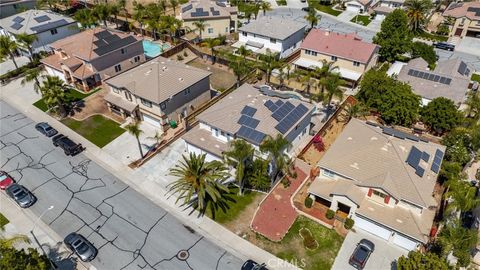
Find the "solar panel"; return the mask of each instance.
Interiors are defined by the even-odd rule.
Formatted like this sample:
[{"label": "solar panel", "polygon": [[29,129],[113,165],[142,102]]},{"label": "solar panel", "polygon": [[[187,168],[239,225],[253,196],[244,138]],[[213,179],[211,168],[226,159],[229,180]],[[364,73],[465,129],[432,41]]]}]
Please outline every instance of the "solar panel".
[{"label": "solar panel", "polygon": [[110,36],[112,35],[109,31],[105,30],[103,30],[103,31],[95,33],[94,36],[95,36],[99,39],[105,39],[105,38]]},{"label": "solar panel", "polygon": [[289,113],[296,107],[291,103],[287,101],[286,103],[285,103],[275,111],[272,115],[272,117],[278,121],[280,121]]},{"label": "solar panel", "polygon": [[440,168],[441,163],[444,156],[444,152],[438,149],[437,149],[435,153],[434,159],[432,164],[431,169],[433,172],[438,173]]},{"label": "solar panel", "polygon": [[37,21],[39,23],[40,23],[51,20],[50,17],[49,17],[46,15],[41,15],[43,16],[35,17],[34,20]]},{"label": "solar panel", "polygon": [[301,104],[296,107],[275,126],[276,129],[283,134],[284,134],[296,123],[304,116],[307,111],[308,113],[308,108],[302,104]]},{"label": "solar panel", "polygon": [[422,152],[421,159],[425,161],[425,162],[429,162],[428,161],[430,157],[430,155],[426,152]]},{"label": "solar panel", "polygon": [[32,27],[31,30],[35,32],[41,32],[45,31],[62,26],[69,24],[65,19],[63,19],[53,22],[46,23],[38,26]]},{"label": "solar panel", "polygon": [[192,4],[190,4],[182,8],[182,13],[183,13],[191,9],[192,9],[193,5],[192,7]]},{"label": "solar panel", "polygon": [[112,43],[117,41],[121,39],[118,35],[113,34],[109,36],[108,36],[102,39],[108,43]]},{"label": "solar panel", "polygon": [[411,76],[413,75],[414,70],[413,69],[409,69],[408,73],[407,74]]},{"label": "solar panel", "polygon": [[18,16],[16,17],[12,20],[12,21],[16,23],[20,23],[25,20],[23,17]]},{"label": "solar panel", "polygon": [[195,12],[192,12],[191,15],[192,17],[196,17],[207,16],[209,15],[208,11],[204,11],[203,8],[196,8]]},{"label": "solar panel", "polygon": [[434,80],[432,81],[437,82],[440,80],[440,76],[439,75],[435,75]]},{"label": "solar panel", "polygon": [[428,79],[428,80],[433,81],[435,76],[434,74],[429,74]]},{"label": "solar panel", "polygon": [[419,149],[414,146],[412,146],[412,147],[406,161],[407,163],[408,164],[415,169],[417,169],[418,166],[422,155],[422,153]]},{"label": "solar panel", "polygon": [[418,76],[420,72],[416,70],[414,70],[413,73],[412,73],[414,77],[418,77]]},{"label": "solar panel", "polygon": [[467,11],[470,12],[474,12],[475,14],[475,16],[480,16],[480,8],[476,7],[468,7]]},{"label": "solar panel", "polygon": [[92,43],[98,47],[107,46],[108,44],[102,39],[100,39],[95,41]]},{"label": "solar panel", "polygon": [[95,53],[100,56],[112,51],[118,49],[127,45],[133,43],[137,41],[133,36],[129,36],[119,40],[112,43],[107,46],[100,47],[95,49],[94,50]]},{"label": "solar panel", "polygon": [[445,82],[447,78],[443,77],[441,77],[439,82],[443,84],[445,84]]},{"label": "solar panel", "polygon": [[436,173],[438,174],[440,169],[440,164],[434,163],[433,163],[431,167],[431,170]]},{"label": "solar panel", "polygon": [[462,61],[462,63],[461,61],[457,71],[461,74],[464,75],[465,75],[465,73],[467,69],[467,65]]},{"label": "solar panel", "polygon": [[242,115],[238,121],[237,123],[241,125],[243,125],[254,129],[255,128],[257,127],[260,121],[251,117],[246,115]]},{"label": "solar panel", "polygon": [[15,24],[11,25],[11,29],[12,27],[13,29],[18,30],[23,27],[23,25],[19,23],[13,23]]},{"label": "solar panel", "polygon": [[446,85],[450,85],[450,84],[452,80],[451,78],[447,78],[445,82]]},{"label": "solar panel", "polygon": [[427,79],[429,75],[429,73],[423,72],[423,76],[422,77],[423,79]]},{"label": "solar panel", "polygon": [[283,105],[285,103],[281,100],[278,100],[275,102],[275,106],[276,105],[279,107]]},{"label": "solar panel", "polygon": [[423,177],[425,170],[419,166],[416,168],[415,174],[416,173],[419,177]]},{"label": "solar panel", "polygon": [[257,109],[249,106],[247,105],[246,107],[245,105],[241,112],[241,114],[247,115],[251,117],[252,116],[256,113]]},{"label": "solar panel", "polygon": [[444,153],[444,152],[438,149],[437,149],[435,153],[435,157],[437,158],[437,157],[441,160],[443,159]]},{"label": "solar panel", "polygon": [[278,110],[278,106],[274,104],[271,100],[267,100],[264,104],[271,112],[274,112],[277,108]]},{"label": "solar panel", "polygon": [[261,132],[248,127],[242,125],[237,133],[237,136],[248,141],[257,145],[260,145],[262,141],[265,137],[266,136],[265,134]]},{"label": "solar panel", "polygon": [[413,141],[417,142],[419,141],[419,137],[416,136],[411,134],[405,134],[405,137]]},{"label": "solar panel", "polygon": [[384,127],[383,129],[383,133],[388,135],[393,136],[394,132],[394,131],[393,129],[388,127]]}]

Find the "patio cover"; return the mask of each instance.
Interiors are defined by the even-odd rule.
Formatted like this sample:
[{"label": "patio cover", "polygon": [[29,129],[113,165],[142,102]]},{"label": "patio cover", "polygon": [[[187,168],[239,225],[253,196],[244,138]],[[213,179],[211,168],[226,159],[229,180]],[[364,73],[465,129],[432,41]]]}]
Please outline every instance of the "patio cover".
[{"label": "patio cover", "polygon": [[[354,81],[358,81],[362,74],[354,71],[339,67],[337,70],[340,73],[341,77]],[[313,66],[320,67],[322,67],[322,63],[318,61],[311,60],[303,58],[300,58],[293,62],[294,66],[295,65],[301,66],[305,68],[309,68]]]},{"label": "patio cover", "polygon": [[108,93],[108,94],[104,96],[104,98],[106,101],[111,103],[131,113],[137,108],[137,104],[130,102],[124,99],[119,96],[112,93]]}]

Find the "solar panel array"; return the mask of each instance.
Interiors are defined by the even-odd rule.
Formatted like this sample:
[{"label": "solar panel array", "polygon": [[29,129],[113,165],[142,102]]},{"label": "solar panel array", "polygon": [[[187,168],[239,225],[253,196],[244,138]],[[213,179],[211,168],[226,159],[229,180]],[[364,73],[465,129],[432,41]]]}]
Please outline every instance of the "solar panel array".
[{"label": "solar panel array", "polygon": [[242,115],[238,121],[237,123],[241,125],[242,125],[255,129],[258,125],[260,122],[260,121],[247,115]]},{"label": "solar panel array", "polygon": [[452,79],[447,77],[442,76],[427,72],[413,69],[409,69],[408,74],[408,75],[419,78],[435,82],[438,82],[442,84],[449,85],[451,84]]},{"label": "solar panel array", "polygon": [[416,136],[415,135],[402,132],[389,127],[383,127],[383,133],[388,135],[393,136],[397,138],[404,139],[410,139],[410,140],[418,142],[419,140],[420,139]]},{"label": "solar panel array", "polygon": [[467,76],[470,74],[470,70],[468,68],[467,64],[465,62],[461,61],[459,67],[457,71],[462,75]]},{"label": "solar panel array", "polygon": [[38,26],[32,27],[31,30],[35,32],[41,32],[45,31],[62,26],[69,24],[65,19],[60,19],[62,20],[55,21],[50,23],[46,23]]},{"label": "solar panel array", "polygon": [[209,12],[208,11],[204,11],[203,8],[196,8],[195,12],[192,12],[191,15],[193,17],[199,17],[208,16],[209,14]]},{"label": "solar panel array", "polygon": [[12,21],[16,23],[20,23],[24,21],[25,19],[22,17],[19,16],[15,17]]},{"label": "solar panel array", "polygon": [[241,126],[241,127],[237,133],[237,136],[246,140],[257,145],[260,145],[266,135],[263,133],[252,128],[245,126]]},{"label": "solar panel array", "polygon": [[444,152],[438,149],[437,149],[435,154],[433,162],[431,168],[432,171],[438,174],[440,169],[441,164],[444,154]]},{"label": "solar panel array", "polygon": [[278,109],[278,106],[270,100],[268,100],[263,104],[272,112],[273,112]]},{"label": "solar panel array", "polygon": [[419,149],[414,146],[412,146],[412,147],[406,161],[411,167],[415,169],[415,173],[420,177],[423,177],[425,171],[419,164],[421,159],[423,159],[424,152],[420,151]]},{"label": "solar panel array", "polygon": [[187,11],[192,9],[193,7],[193,5],[191,4],[188,5],[182,8],[182,13],[186,12]]},{"label": "solar panel array", "polygon": [[23,25],[19,23],[13,23],[15,24],[11,25],[11,29],[12,27],[13,29],[18,30],[23,27]]},{"label": "solar panel array", "polygon": [[272,115],[272,116],[275,120],[280,121],[289,113],[296,107],[291,103],[287,101],[287,102],[281,105]]},{"label": "solar panel array", "polygon": [[95,36],[99,39],[94,42],[94,43],[97,47],[97,48],[93,50],[97,55],[101,56],[107,53],[125,46],[135,42],[138,41],[132,36],[128,36],[124,38],[120,38],[120,37],[114,34],[113,34],[106,30],[104,30],[104,31],[96,33]]},{"label": "solar panel array", "polygon": [[308,108],[302,104],[300,104],[296,107],[278,123],[275,127],[278,131],[284,134],[296,123],[308,112]]},{"label": "solar panel array", "polygon": [[480,16],[480,8],[474,7],[470,7],[466,10],[469,12],[474,12],[475,14],[475,16]]},{"label": "solar panel array", "polygon": [[42,16],[35,17],[34,20],[39,23],[40,23],[51,20],[51,18],[46,15],[42,15]]},{"label": "solar panel array", "polygon": [[217,16],[221,14],[220,13],[219,11],[214,9],[214,7],[211,7],[210,10],[213,16]]},{"label": "solar panel array", "polygon": [[247,105],[242,109],[241,114],[247,115],[251,117],[256,113],[257,109],[249,106]]}]

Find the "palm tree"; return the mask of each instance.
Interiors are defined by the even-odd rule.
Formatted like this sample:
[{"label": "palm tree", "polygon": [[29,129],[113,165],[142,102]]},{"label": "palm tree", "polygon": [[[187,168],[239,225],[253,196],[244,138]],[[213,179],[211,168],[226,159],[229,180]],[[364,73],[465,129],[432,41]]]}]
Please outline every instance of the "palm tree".
[{"label": "palm tree", "polygon": [[340,77],[338,74],[335,74],[326,79],[326,83],[325,87],[327,98],[327,104],[330,104],[334,96],[340,99],[344,98],[343,97],[343,90],[339,87],[345,83]]},{"label": "palm tree", "polygon": [[38,39],[36,35],[30,35],[25,33],[21,33],[21,34],[16,35],[16,39],[24,49],[26,49],[29,53],[30,62],[32,62],[33,64],[34,56],[33,51],[32,44]]},{"label": "palm tree", "polygon": [[204,20],[200,20],[198,21],[194,21],[193,24],[195,27],[197,31],[198,29],[199,33],[199,38],[202,39],[202,32],[205,31],[206,26],[208,26],[208,25]]},{"label": "palm tree", "polygon": [[167,32],[169,36],[171,41],[173,42],[173,36],[176,35],[177,31],[182,24],[182,21],[172,16],[162,16],[161,22],[161,26],[160,27]]},{"label": "palm tree", "polygon": [[133,19],[138,22],[140,27],[140,31],[143,38],[144,33],[143,30],[143,26],[145,22],[145,18],[146,12],[145,6],[141,4],[134,1],[133,5],[134,7]]},{"label": "palm tree", "polygon": [[330,62],[324,59],[320,62],[322,62],[322,66],[320,67],[313,67],[313,72],[318,79],[318,87],[321,89],[322,93],[324,92],[326,87],[327,79],[331,76],[332,76],[339,73],[335,72],[340,68],[334,64],[336,63],[332,61]]},{"label": "palm tree", "polygon": [[282,135],[278,134],[275,138],[268,136],[266,137],[260,146],[260,151],[264,153],[268,154],[268,158],[271,162],[272,172],[271,171],[272,180],[272,184],[276,182],[281,173],[285,172],[288,169],[289,159],[285,152],[285,150],[289,147],[290,143],[289,141],[285,139]]},{"label": "palm tree", "polygon": [[239,186],[239,195],[243,195],[243,191],[245,183],[245,175],[247,163],[253,161],[254,148],[250,144],[245,141],[241,139],[237,139],[230,142],[230,150],[224,152],[224,157],[226,164],[235,167],[236,171],[236,180]]},{"label": "palm tree", "polygon": [[93,10],[93,13],[96,18],[104,23],[104,26],[107,27],[107,21],[109,18],[111,14],[109,6],[106,4],[98,4],[97,6],[96,4]]},{"label": "palm tree", "polygon": [[317,81],[313,76],[313,74],[314,73],[306,71],[308,72],[301,72],[300,77],[300,81],[305,91],[309,94],[312,87],[314,87]]},{"label": "palm tree", "polygon": [[125,127],[126,131],[135,137],[137,141],[138,146],[141,157],[142,159],[144,156],[142,148],[139,137],[143,132],[140,127],[140,122],[138,121],[134,121],[136,122],[131,123]]},{"label": "palm tree", "polygon": [[466,247],[468,249],[472,248],[476,244],[477,236],[477,231],[469,229],[463,227],[458,219],[446,224],[439,235],[438,240],[442,248],[442,252],[444,256],[447,256],[451,251],[464,249],[462,248]]},{"label": "palm tree", "polygon": [[247,49],[245,45],[243,45],[239,47],[236,52],[238,55],[242,56],[244,61],[245,61],[247,56],[251,55],[252,51],[248,49]]},{"label": "palm tree", "polygon": [[118,0],[117,3],[117,4],[119,7],[121,11],[123,11],[125,18],[128,18],[129,16],[129,15],[128,11],[126,7],[127,1],[125,0]]},{"label": "palm tree", "polygon": [[96,25],[97,25],[97,19],[91,9],[82,9],[80,10],[79,10],[75,13],[74,18],[78,23],[80,23],[81,28],[85,29],[90,28]]},{"label": "palm tree", "polygon": [[259,62],[257,62],[257,67],[264,72],[265,72],[266,76],[266,83],[270,82],[271,73],[274,69],[279,68],[281,67],[283,63],[281,59],[280,61],[278,53],[272,53],[268,48],[266,53],[259,56]]},{"label": "palm tree", "polygon": [[344,119],[344,121],[348,123],[352,118],[357,117],[363,117],[367,115],[368,115],[369,112],[367,107],[362,103],[360,102],[356,102],[358,103],[352,104],[349,103],[346,107],[343,115]]},{"label": "palm tree", "polygon": [[179,4],[178,0],[169,0],[170,5],[173,9],[174,13],[173,17],[174,16],[176,15],[176,8],[177,8]]},{"label": "palm tree", "polygon": [[467,109],[466,113],[467,117],[470,117],[474,119],[474,122],[480,120],[480,95],[478,92],[470,91],[467,95],[469,96],[468,97],[465,103],[467,105]]},{"label": "palm tree", "polygon": [[265,1],[263,1],[260,5],[260,9],[262,10],[264,17],[266,14],[266,12],[272,10],[271,5],[269,2]]},{"label": "palm tree", "polygon": [[252,5],[252,12],[254,15],[254,19],[256,20],[258,16],[258,14],[260,10],[261,9],[260,4],[256,3],[257,4]]},{"label": "palm tree", "polygon": [[113,14],[116,27],[116,28],[120,27],[118,25],[118,20],[117,18],[120,13],[121,9],[120,3],[111,3],[113,4],[108,4],[109,12],[111,16]]},{"label": "palm tree", "polygon": [[236,84],[238,88],[240,85],[241,78],[249,72],[250,68],[248,64],[240,58],[235,56],[236,55],[230,55],[228,56],[229,62],[229,67],[237,77],[237,80]]},{"label": "palm tree", "polygon": [[471,186],[467,182],[460,180],[455,179],[449,182],[449,190],[444,194],[445,198],[449,200],[449,202],[446,211],[451,214],[454,211],[466,212],[471,210],[480,205],[480,199],[476,197],[476,188]]},{"label": "palm tree", "polygon": [[67,97],[65,92],[66,86],[63,80],[56,76],[45,75],[45,79],[40,87],[40,91],[44,101],[49,110],[52,110],[58,113],[63,117],[66,112],[65,105],[67,101]]},{"label": "palm tree", "polygon": [[191,206],[202,214],[208,209],[214,214],[216,209],[221,208],[225,210],[227,206],[226,203],[227,197],[230,192],[229,188],[224,184],[229,175],[226,168],[222,162],[216,160],[209,162],[205,161],[205,154],[197,155],[194,153],[190,153],[188,158],[184,155],[182,161],[173,168],[170,169],[170,175],[178,177],[176,181],[168,185],[169,192],[180,193],[176,201],[183,200],[182,206]]},{"label": "palm tree", "polygon": [[18,66],[15,60],[15,53],[17,49],[17,43],[14,41],[9,37],[4,35],[0,35],[0,59],[4,59],[8,57],[12,60],[16,68],[18,69]]},{"label": "palm tree", "polygon": [[317,25],[321,18],[321,16],[317,14],[316,9],[314,8],[310,8],[307,14],[304,18],[310,23],[312,29]]},{"label": "palm tree", "polygon": [[41,69],[40,67],[36,67],[34,68],[28,69],[25,73],[25,75],[21,82],[21,84],[23,87],[26,83],[34,81],[34,89],[36,93],[38,93],[40,89],[40,83],[38,78],[39,78],[41,73]]},{"label": "palm tree", "polygon": [[221,40],[217,38],[207,38],[209,39],[205,39],[202,43],[203,46],[205,46],[211,50],[212,60],[212,64],[214,64],[216,59],[216,52],[215,47],[220,45],[221,44]]},{"label": "palm tree", "polygon": [[409,20],[410,27],[413,31],[417,31],[422,25],[425,21],[426,17],[426,14],[433,8],[433,4],[431,0],[407,0],[404,2],[404,6],[406,9],[406,13]]},{"label": "palm tree", "polygon": [[155,146],[158,146],[162,141],[164,137],[164,134],[159,132],[158,130],[154,133],[156,134],[152,137],[147,137],[150,139],[151,139],[155,140]]}]

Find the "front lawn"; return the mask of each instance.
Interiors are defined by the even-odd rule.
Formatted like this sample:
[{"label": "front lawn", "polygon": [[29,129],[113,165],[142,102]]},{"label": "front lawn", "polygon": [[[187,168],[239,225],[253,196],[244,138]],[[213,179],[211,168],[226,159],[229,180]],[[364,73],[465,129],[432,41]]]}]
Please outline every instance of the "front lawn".
[{"label": "front lawn", "polygon": [[370,16],[367,16],[357,15],[350,21],[364,26],[367,26],[371,21]]},{"label": "front lawn", "polygon": [[280,6],[286,6],[287,5],[287,1],[285,0],[276,0],[277,5]]},{"label": "front lawn", "polygon": [[0,214],[0,230],[4,230],[4,226],[8,224],[9,222],[9,221],[1,212]]},{"label": "front lawn", "polygon": [[475,81],[480,82],[480,74],[472,74],[471,79],[473,81]]},{"label": "front lawn", "polygon": [[416,37],[425,39],[433,41],[444,42],[448,41],[448,36],[444,36],[433,34],[423,31],[419,31],[414,34]]},{"label": "front lawn", "polygon": [[64,118],[61,122],[96,145],[101,148],[122,134],[125,130],[120,127],[118,123],[105,117],[101,115],[94,115],[82,121],[78,121],[70,118]]},{"label": "front lawn", "polygon": [[336,10],[333,9],[333,5],[326,5],[322,4],[317,1],[308,1],[309,7],[312,7],[318,10],[319,11],[335,16],[337,16],[343,12]]},{"label": "front lawn", "polygon": [[[316,270],[331,269],[332,265],[343,242],[344,238],[338,234],[333,229],[329,229],[303,216],[299,216],[283,239],[279,242],[272,242],[260,235],[256,235],[255,244],[264,249],[274,254],[278,257],[292,263],[305,270]],[[304,240],[300,234],[300,231],[306,231],[310,231],[317,244],[312,247],[318,247],[311,250],[306,248]]]},{"label": "front lawn", "polygon": [[238,195],[238,188],[232,188],[232,195],[229,197],[233,200],[228,203],[229,209],[225,212],[219,209],[215,213],[215,217],[213,218],[211,212],[207,211],[206,214],[209,217],[215,220],[218,223],[223,224],[227,223],[236,219],[242,211],[246,209],[248,205],[249,205],[254,201],[256,197],[260,195],[259,193],[252,191],[245,190],[243,196]]},{"label": "front lawn", "polygon": [[[66,97],[68,102],[75,102],[83,99],[99,91],[101,89],[99,88],[93,89],[88,93],[83,93],[72,88],[69,88],[66,92]],[[45,112],[49,109],[48,108],[43,99],[43,98],[32,104],[36,107]]]}]

